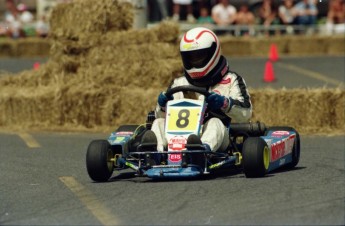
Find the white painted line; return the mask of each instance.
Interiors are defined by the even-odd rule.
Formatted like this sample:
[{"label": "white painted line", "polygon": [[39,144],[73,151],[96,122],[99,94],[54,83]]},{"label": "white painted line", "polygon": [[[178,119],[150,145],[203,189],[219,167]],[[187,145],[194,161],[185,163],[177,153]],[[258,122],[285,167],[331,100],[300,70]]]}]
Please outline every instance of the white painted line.
[{"label": "white painted line", "polygon": [[119,220],[112,214],[110,210],[105,207],[97,198],[73,177],[60,177],[59,179],[76,195],[79,199],[91,212],[103,225],[120,225]]},{"label": "white painted line", "polygon": [[18,132],[18,135],[26,144],[29,148],[37,148],[41,147],[39,143],[29,134],[24,132],[20,132],[19,134]]},{"label": "white painted line", "polygon": [[328,76],[312,71],[299,67],[298,67],[294,65],[278,62],[277,64],[278,66],[298,73],[308,77],[322,81],[326,83],[341,87],[345,86],[344,85],[344,82],[334,79],[333,79]]}]

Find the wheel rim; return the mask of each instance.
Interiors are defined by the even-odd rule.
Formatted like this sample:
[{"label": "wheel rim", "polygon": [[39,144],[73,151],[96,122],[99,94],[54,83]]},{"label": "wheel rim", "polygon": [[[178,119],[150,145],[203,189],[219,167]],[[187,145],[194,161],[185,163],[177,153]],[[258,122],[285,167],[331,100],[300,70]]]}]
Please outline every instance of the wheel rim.
[{"label": "wheel rim", "polygon": [[107,165],[109,172],[112,172],[113,168],[113,162],[110,160],[113,158],[112,151],[111,149],[108,149],[107,154]]},{"label": "wheel rim", "polygon": [[263,161],[265,170],[268,170],[269,164],[269,149],[266,145],[263,151]]}]

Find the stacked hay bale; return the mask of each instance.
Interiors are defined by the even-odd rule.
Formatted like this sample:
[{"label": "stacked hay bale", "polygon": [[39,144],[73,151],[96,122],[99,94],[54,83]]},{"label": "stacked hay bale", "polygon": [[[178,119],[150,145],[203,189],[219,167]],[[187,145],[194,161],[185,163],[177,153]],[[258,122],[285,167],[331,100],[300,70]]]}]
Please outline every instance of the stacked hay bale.
[{"label": "stacked hay bale", "polygon": [[66,128],[80,126],[88,128],[100,126],[114,126],[124,122],[129,123],[144,122],[147,112],[154,107],[158,89],[162,89],[168,85],[172,77],[177,76],[181,71],[181,64],[177,45],[179,30],[177,25],[172,23],[165,23],[155,28],[148,30],[132,30],[133,15],[131,5],[112,0],[94,1],[89,0],[58,5],[52,13],[51,26],[51,36],[52,46],[49,61],[37,71],[28,71],[16,76],[7,77],[0,80],[0,125],[24,127],[30,126],[47,128],[51,127],[62,126]]},{"label": "stacked hay bale", "polygon": [[[15,76],[0,77],[0,126],[10,128],[69,129],[101,129],[111,130],[122,124],[141,123],[145,122],[146,114],[155,107],[157,95],[166,88],[171,80],[182,73],[182,66],[178,49],[179,30],[176,24],[165,22],[152,29],[132,30],[133,15],[131,5],[114,0],[81,0],[66,4],[58,5],[52,13],[50,42],[52,42],[49,61],[40,67],[39,71],[27,71]],[[345,94],[344,89],[322,89],[300,90],[250,90],[254,109],[253,121],[259,120],[269,125],[286,125],[293,126],[302,133],[317,132],[344,132],[344,112]],[[240,41],[237,45],[246,45]],[[225,54],[228,49],[224,48]]]},{"label": "stacked hay bale", "polygon": [[333,89],[320,88],[316,89],[283,89],[277,90],[271,89],[251,90],[253,109],[253,121],[261,121],[268,125],[279,125],[295,127],[300,133],[317,134],[340,134],[345,132],[345,90],[342,88]]}]

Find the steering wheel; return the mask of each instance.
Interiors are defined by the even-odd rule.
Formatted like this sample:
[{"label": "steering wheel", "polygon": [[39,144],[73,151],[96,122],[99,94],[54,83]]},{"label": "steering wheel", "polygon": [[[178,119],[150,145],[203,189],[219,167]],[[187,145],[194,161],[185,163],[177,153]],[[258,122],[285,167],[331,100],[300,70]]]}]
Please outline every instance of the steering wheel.
[{"label": "steering wheel", "polygon": [[206,97],[207,97],[212,94],[205,88],[199,87],[198,87],[187,85],[185,86],[180,86],[172,88],[170,88],[166,91],[165,95],[168,97],[170,97],[174,94],[178,92],[184,92],[188,91],[191,92],[195,92],[204,95]]},{"label": "steering wheel", "polygon": [[[168,88],[168,89],[165,94],[167,97],[171,97],[174,94],[178,92],[188,91],[191,92],[195,92],[205,96],[206,98],[212,94],[205,88],[187,85],[185,86],[180,86],[172,88]],[[206,110],[207,115],[209,115],[209,117],[216,117],[220,119],[224,124],[224,125],[228,125],[230,121],[229,117],[223,112],[220,110],[211,111],[208,107]]]}]

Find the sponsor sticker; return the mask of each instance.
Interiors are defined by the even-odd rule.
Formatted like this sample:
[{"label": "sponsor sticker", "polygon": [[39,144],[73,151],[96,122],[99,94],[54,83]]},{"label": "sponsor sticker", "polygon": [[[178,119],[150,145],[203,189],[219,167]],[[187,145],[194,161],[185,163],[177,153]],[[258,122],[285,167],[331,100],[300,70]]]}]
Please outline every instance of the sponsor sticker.
[{"label": "sponsor sticker", "polygon": [[[168,143],[169,150],[174,151],[181,151],[185,149],[185,146],[187,142],[187,140],[185,137],[181,136],[176,136],[172,138],[171,138]],[[169,154],[169,160],[173,162],[178,162],[182,160],[182,158],[181,154]]]},{"label": "sponsor sticker", "polygon": [[113,141],[114,145],[116,143],[120,143],[125,140],[125,137],[115,137],[117,138]]},{"label": "sponsor sticker", "polygon": [[168,143],[169,147],[170,150],[175,151],[180,151],[184,149],[187,142],[186,138],[182,136],[176,136],[172,138],[171,138]]},{"label": "sponsor sticker", "polygon": [[198,42],[195,42],[191,43],[187,43],[182,46],[182,49],[187,50],[193,50],[198,48],[199,47],[199,43]]},{"label": "sponsor sticker", "polygon": [[272,144],[271,145],[271,161],[273,162],[292,152],[293,145],[294,143],[295,136],[294,134],[290,136],[289,137],[279,141]]},{"label": "sponsor sticker", "polygon": [[271,135],[271,136],[276,137],[288,136],[290,133],[291,132],[285,131],[274,131]]}]

